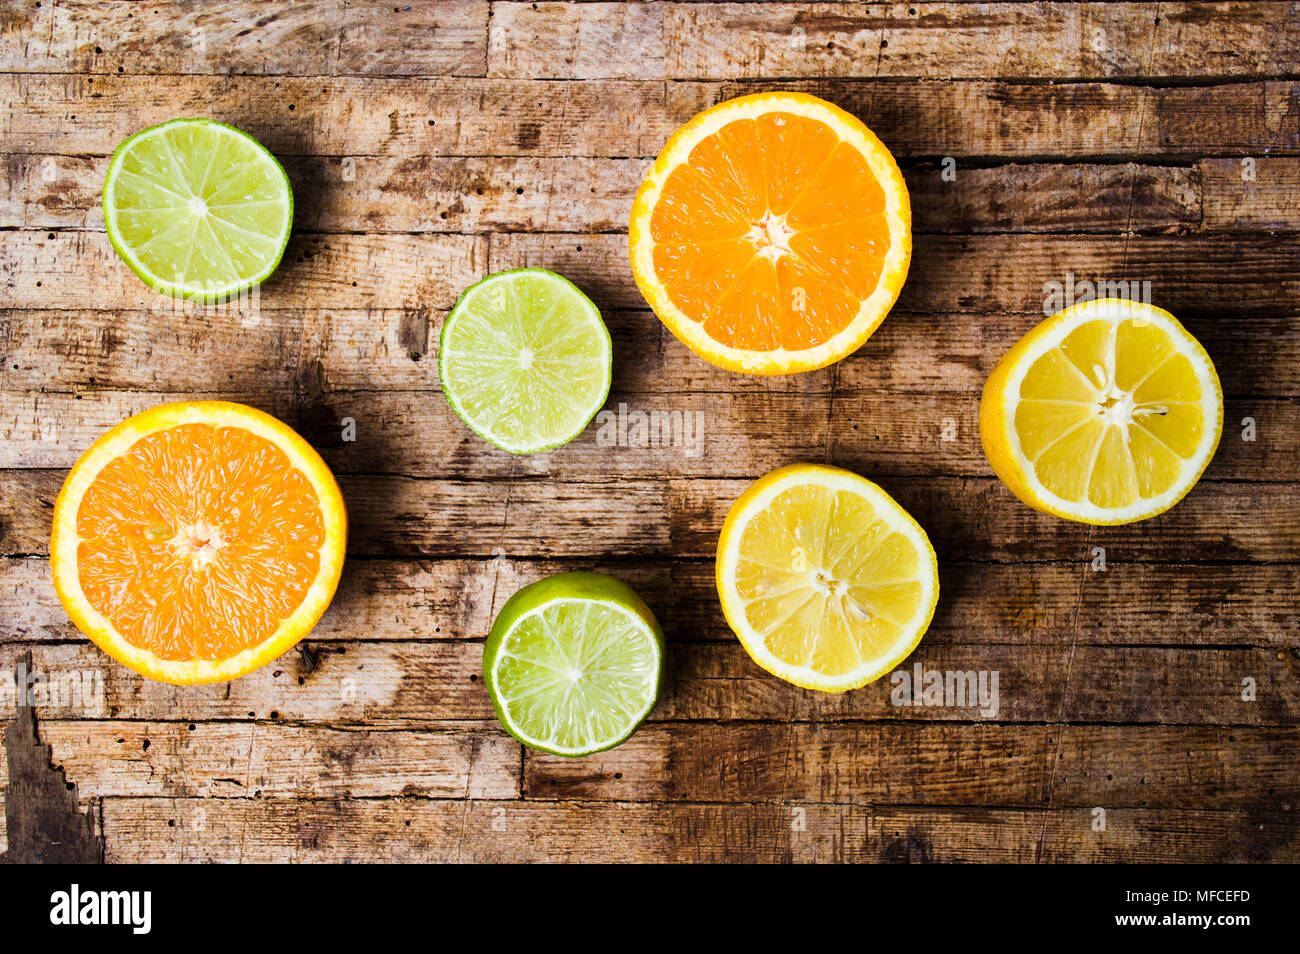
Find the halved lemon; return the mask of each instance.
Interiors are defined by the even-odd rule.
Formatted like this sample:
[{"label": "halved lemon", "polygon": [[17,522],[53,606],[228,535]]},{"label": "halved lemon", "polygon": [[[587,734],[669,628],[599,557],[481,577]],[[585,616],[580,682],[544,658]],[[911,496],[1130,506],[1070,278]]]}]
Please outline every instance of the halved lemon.
[{"label": "halved lemon", "polygon": [[913,651],[930,624],[939,597],[937,558],[925,532],[911,516],[876,484],[848,471],[824,465],[796,464],[774,471],[752,484],[730,509],[717,547],[717,585],[726,621],[759,667],[803,688],[838,692],[860,687],[889,672]]},{"label": "halved lemon", "polygon": [[178,684],[217,682],[236,678],[282,655],[310,631],[330,603],[341,572],[346,542],[346,513],[336,481],[316,452],[285,424],[251,407],[225,402],[185,402],[158,406],[128,419],[99,438],[75,463],[55,503],[50,560],[57,594],[75,625],[112,657],[147,677]]},{"label": "halved lemon", "polygon": [[1150,305],[1122,299],[1102,299],[1074,305],[1046,319],[1024,336],[999,362],[985,384],[980,411],[981,441],[994,472],[1020,500],[1039,510],[1071,520],[1100,525],[1124,524],[1152,517],[1169,509],[1191,490],[1214,455],[1222,432],[1223,404],[1220,380],[1206,351],[1169,312]]},{"label": "halved lemon", "polygon": [[630,219],[631,265],[640,290],[656,314],[681,341],[706,360],[730,370],[759,374],[782,374],[819,368],[839,360],[862,345],[894,305],[907,275],[911,250],[911,211],[905,182],[890,152],[860,120],[830,103],[805,93],[767,92],[726,101],[703,112],[673,134],[638,191]]}]

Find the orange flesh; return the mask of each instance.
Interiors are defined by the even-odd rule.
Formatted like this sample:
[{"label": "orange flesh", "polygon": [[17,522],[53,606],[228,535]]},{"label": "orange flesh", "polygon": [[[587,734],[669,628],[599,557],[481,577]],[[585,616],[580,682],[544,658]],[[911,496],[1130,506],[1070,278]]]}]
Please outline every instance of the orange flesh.
[{"label": "orange flesh", "polygon": [[77,514],[79,582],[90,605],[107,618],[125,641],[167,660],[223,660],[268,639],[303,601],[319,569],[319,552],[327,537],[318,496],[308,479],[273,442],[240,428],[188,423],[141,437],[127,452],[104,467],[86,491]]},{"label": "orange flesh", "polygon": [[820,120],[775,111],[752,120],[735,120],[701,141],[665,181],[650,220],[655,272],[674,304],[717,342],[736,349],[803,351],[823,343],[848,326],[877,286],[891,239],[885,215],[885,192],[863,156]]}]

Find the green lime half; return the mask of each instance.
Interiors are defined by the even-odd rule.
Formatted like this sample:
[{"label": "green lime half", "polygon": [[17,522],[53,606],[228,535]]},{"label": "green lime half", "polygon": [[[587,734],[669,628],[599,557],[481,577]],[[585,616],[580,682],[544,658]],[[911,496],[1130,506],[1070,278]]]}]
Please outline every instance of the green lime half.
[{"label": "green lime half", "polygon": [[440,339],[439,370],[443,392],[454,411],[471,430],[501,449],[520,454],[540,451],[564,444],[579,435],[605,402],[611,384],[612,350],[610,336],[595,305],[566,278],[542,269],[520,269],[493,274],[466,290],[447,317]]},{"label": "green lime half", "polygon": [[233,127],[208,119],[176,119],[141,131],[120,145],[111,160],[102,193],[107,235],[118,254],[145,283],[160,293],[200,301],[224,301],[266,280],[279,264],[290,235],[294,204],[289,180],[279,162],[258,141]]},{"label": "green lime half", "polygon": [[577,757],[612,748],[629,738],[655,706],[661,687],[665,646],[661,629],[650,610],[626,583],[598,573],[572,572],[553,576],[522,588],[505,603],[484,646],[484,678],[500,723],[513,736],[525,745],[556,755]]}]

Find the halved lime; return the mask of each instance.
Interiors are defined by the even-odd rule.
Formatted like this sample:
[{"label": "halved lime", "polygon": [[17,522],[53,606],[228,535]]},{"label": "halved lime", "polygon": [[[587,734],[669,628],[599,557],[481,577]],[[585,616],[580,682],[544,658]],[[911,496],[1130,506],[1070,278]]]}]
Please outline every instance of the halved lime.
[{"label": "halved lime", "polygon": [[103,205],[108,236],[117,253],[144,282],[160,293],[200,301],[224,301],[266,280],[279,264],[289,238],[293,214],[291,185],[281,165],[260,143],[242,131],[209,119],[177,119],[143,130],[123,142],[114,153],[104,184]]},{"label": "halved lime", "polygon": [[542,269],[520,269],[493,274],[466,290],[447,317],[440,339],[439,370],[443,392],[454,411],[470,429],[499,448],[521,455],[560,446],[578,436],[605,402],[611,383],[612,350],[610,336],[595,305],[566,278]]},{"label": "halved lime", "polygon": [[555,755],[578,757],[611,748],[628,739],[655,706],[661,687],[665,648],[663,634],[651,611],[627,584],[606,575],[572,571],[550,577],[520,589],[506,602],[485,643],[483,674],[497,717],[505,729],[523,744]]}]

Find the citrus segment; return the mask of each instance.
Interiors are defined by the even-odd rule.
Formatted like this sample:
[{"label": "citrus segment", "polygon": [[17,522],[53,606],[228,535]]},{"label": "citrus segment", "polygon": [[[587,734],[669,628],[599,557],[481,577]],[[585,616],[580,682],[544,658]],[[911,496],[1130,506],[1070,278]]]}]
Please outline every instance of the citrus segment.
[{"label": "citrus segment", "polygon": [[673,135],[639,189],[630,222],[631,261],[639,287],[657,314],[682,341],[707,360],[731,370],[769,374],[806,370],[832,363],[860,346],[894,305],[910,261],[910,209],[906,188],[893,157],[863,123],[834,105],[805,94],[774,92],[736,98],[706,110]]},{"label": "citrus segment", "polygon": [[626,584],[605,575],[576,572],[557,575],[522,588],[503,606],[484,647],[484,678],[500,722],[511,734],[526,745],[562,756],[581,756],[615,746],[630,736],[653,708],[661,687],[664,638],[652,613]]},{"label": "citrus segment", "polygon": [[1138,302],[1108,298],[1076,305],[1049,318],[1028,333],[999,363],[985,385],[980,411],[981,439],[993,470],[1021,500],[1045,512],[1090,524],[1119,524],[1147,518],[1167,510],[1191,489],[1213,456],[1222,430],[1222,396],[1217,374],[1205,350],[1169,312]]},{"label": "citrus segment", "polygon": [[280,261],[289,238],[293,210],[292,191],[283,168],[259,142],[237,129],[206,119],[178,119],[146,129],[125,141],[114,154],[104,184],[103,205],[108,237],[119,255],[151,289],[179,297],[218,301],[245,290],[269,277]]},{"label": "citrus segment", "polygon": [[753,484],[732,507],[723,526],[717,556],[717,583],[726,620],[755,661],[770,672],[805,688],[840,691],[858,687],[883,675],[911,652],[929,625],[938,597],[937,561],[925,533],[907,513],[875,484],[847,471],[828,466],[804,464],[779,469]]},{"label": "citrus segment", "polygon": [[128,420],[99,439],[74,466],[56,503],[51,552],[56,588],[73,622],[111,655],[148,676],[180,684],[230,679],[278,656],[309,631],[329,603],[341,569],[346,531],[342,501],[331,474],[312,449],[287,426],[251,408],[220,401],[162,405]]},{"label": "citrus segment", "polygon": [[542,269],[522,269],[493,274],[464,292],[445,322],[440,340],[439,369],[444,394],[456,414],[476,433],[495,445],[512,453],[531,453],[564,444],[579,435],[606,400],[611,383],[612,351],[610,336],[594,304],[565,278]]}]

